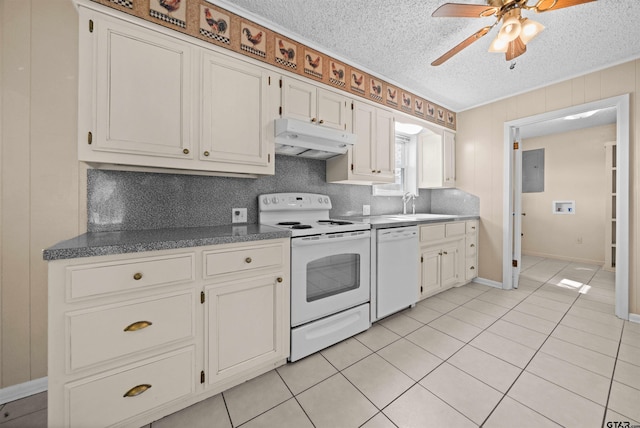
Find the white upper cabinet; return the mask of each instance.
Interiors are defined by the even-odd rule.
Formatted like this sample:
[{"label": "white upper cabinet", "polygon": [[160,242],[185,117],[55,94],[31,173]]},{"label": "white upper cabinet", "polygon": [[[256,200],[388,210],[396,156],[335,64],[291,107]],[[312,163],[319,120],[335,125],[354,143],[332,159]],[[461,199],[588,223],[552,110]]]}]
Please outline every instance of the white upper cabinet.
[{"label": "white upper cabinet", "polygon": [[225,55],[172,35],[160,27],[155,30],[104,14],[80,7],[79,145],[79,160],[90,162],[176,169],[248,174],[274,174],[273,120],[277,117],[280,98],[276,75],[263,68],[230,55]]},{"label": "white upper cabinet", "polygon": [[203,56],[202,98],[200,160],[222,164],[217,169],[230,168],[224,164],[237,165],[231,168],[235,171],[274,174],[269,142],[273,133],[272,125],[273,119],[269,114],[270,84],[272,78],[267,70],[214,52],[205,52]]},{"label": "white upper cabinet", "polygon": [[311,83],[288,77],[282,77],[282,111],[281,116],[285,118],[293,118],[340,130],[351,131],[351,100],[347,97],[337,93],[320,88]]},{"label": "white upper cabinet", "polygon": [[436,188],[455,187],[455,134],[447,130],[438,130],[434,132],[427,128],[418,138],[418,188]]},{"label": "white upper cabinet", "polygon": [[354,102],[354,108],[353,112],[354,120],[354,132],[357,136],[357,141],[352,150],[352,168],[353,176],[361,176],[364,178],[372,178],[376,176],[375,161],[375,155],[377,154],[376,135],[376,117],[377,107],[366,103]]},{"label": "white upper cabinet", "polygon": [[445,130],[443,131],[444,137],[443,172],[444,187],[455,187],[456,179],[456,166],[455,158],[456,160],[455,145],[455,133]]},{"label": "white upper cabinet", "polygon": [[357,101],[353,101],[353,131],[357,136],[357,142],[346,154],[327,160],[327,181],[357,184],[393,183],[395,179],[394,175],[395,163],[395,134],[393,113],[370,104]]},{"label": "white upper cabinet", "polygon": [[[91,144],[91,151],[83,151],[82,155],[89,160],[96,160],[92,153],[104,151],[161,157],[192,158],[192,142],[189,123],[192,103],[191,71],[193,50],[191,46],[159,33],[109,19],[94,22],[95,69],[96,111],[95,135]],[[83,67],[87,62],[80,62]]]},{"label": "white upper cabinet", "polygon": [[376,123],[375,146],[376,153],[375,160],[375,169],[378,177],[384,177],[385,181],[394,182],[395,158],[395,125],[393,113],[386,110],[377,109],[376,114]]}]

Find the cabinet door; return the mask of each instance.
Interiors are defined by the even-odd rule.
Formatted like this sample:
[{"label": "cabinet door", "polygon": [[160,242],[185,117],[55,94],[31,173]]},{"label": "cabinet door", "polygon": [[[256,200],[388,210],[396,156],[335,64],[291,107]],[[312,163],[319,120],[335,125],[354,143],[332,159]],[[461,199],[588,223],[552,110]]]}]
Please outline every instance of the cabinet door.
[{"label": "cabinet door", "polygon": [[440,282],[441,275],[441,252],[439,248],[432,248],[428,249],[423,249],[421,253],[421,267],[420,290],[420,294],[421,298],[433,294],[441,289],[441,280]]},{"label": "cabinet door", "polygon": [[333,92],[321,89],[317,89],[317,104],[318,124],[324,126],[344,131],[351,131],[351,102],[349,98]]},{"label": "cabinet door", "polygon": [[255,166],[259,168],[246,170],[240,172],[263,172],[260,167],[267,168],[270,162],[270,146],[267,131],[269,127],[269,76],[266,70],[239,60],[211,52],[203,53],[202,134],[200,159],[213,162]]},{"label": "cabinet door", "polygon": [[443,187],[455,187],[456,174],[455,167],[455,135],[454,133],[444,130],[443,141],[444,145],[443,150]]},{"label": "cabinet door", "polygon": [[282,117],[302,120],[307,122],[312,121],[316,122],[318,120],[317,115],[317,89],[314,85],[295,79],[284,77],[282,79]]},{"label": "cabinet door", "polygon": [[441,258],[441,284],[443,289],[448,288],[456,284],[460,277],[459,275],[460,271],[459,248],[458,242],[444,245],[441,251],[442,255]]},{"label": "cabinet door", "polygon": [[443,178],[444,174],[443,167],[443,149],[442,134],[428,133],[419,135],[418,146],[418,188],[439,188],[444,186]]},{"label": "cabinet door", "polygon": [[206,298],[205,317],[205,330],[208,354],[207,361],[208,370],[207,377],[210,385],[265,364],[286,358],[288,353],[288,335],[289,329],[286,314],[289,310],[289,300],[287,275],[276,275],[257,277],[205,287]]},{"label": "cabinet door", "polygon": [[382,182],[394,182],[395,158],[395,125],[393,113],[385,110],[377,109],[376,114],[375,154],[375,166],[377,177],[377,181]]},{"label": "cabinet door", "polygon": [[374,145],[376,108],[369,104],[354,102],[353,121],[353,130],[357,137],[357,141],[352,149],[353,174],[370,179],[376,175],[374,167],[375,146]]},{"label": "cabinet door", "polygon": [[192,99],[191,78],[191,63],[192,49],[189,45],[162,34],[126,23],[105,18],[96,20],[94,57],[87,53],[83,60],[92,61],[95,57],[96,127],[89,151],[81,150],[79,156],[80,160],[97,160],[91,158],[91,151],[103,151],[163,157],[192,158],[192,147],[190,124]]}]

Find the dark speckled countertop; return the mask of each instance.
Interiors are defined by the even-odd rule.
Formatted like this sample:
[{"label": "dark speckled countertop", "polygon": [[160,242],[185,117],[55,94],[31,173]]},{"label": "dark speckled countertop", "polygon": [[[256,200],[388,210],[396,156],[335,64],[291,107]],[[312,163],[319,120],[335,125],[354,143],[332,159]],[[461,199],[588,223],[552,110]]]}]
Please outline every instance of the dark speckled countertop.
[{"label": "dark speckled countertop", "polygon": [[406,214],[398,214],[395,215],[361,216],[345,216],[340,218],[349,220],[362,222],[370,224],[372,229],[390,228],[416,225],[455,221],[478,220],[481,218],[477,215],[456,215],[434,214]]},{"label": "dark speckled countertop", "polygon": [[77,237],[61,242],[43,251],[43,258],[48,261],[66,259],[140,252],[183,248],[271,239],[290,238],[290,232],[268,226],[257,224],[237,224],[220,226],[180,228],[118,231],[86,233]]}]

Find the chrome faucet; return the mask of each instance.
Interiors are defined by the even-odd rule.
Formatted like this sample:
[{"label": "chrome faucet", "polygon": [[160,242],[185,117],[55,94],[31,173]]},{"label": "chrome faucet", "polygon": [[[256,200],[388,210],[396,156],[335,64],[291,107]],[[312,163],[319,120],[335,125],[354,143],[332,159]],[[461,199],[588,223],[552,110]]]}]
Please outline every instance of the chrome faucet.
[{"label": "chrome faucet", "polygon": [[407,214],[407,206],[406,206],[408,201],[412,199],[412,214],[415,214],[415,201],[416,195],[409,192],[407,192],[402,196],[403,206],[403,214]]}]

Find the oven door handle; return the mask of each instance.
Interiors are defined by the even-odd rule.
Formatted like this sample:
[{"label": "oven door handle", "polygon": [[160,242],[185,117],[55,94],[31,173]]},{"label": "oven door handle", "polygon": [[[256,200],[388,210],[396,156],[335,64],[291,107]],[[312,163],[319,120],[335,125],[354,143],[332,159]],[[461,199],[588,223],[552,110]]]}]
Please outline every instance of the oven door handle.
[{"label": "oven door handle", "polygon": [[351,232],[311,236],[305,237],[291,238],[291,247],[297,247],[328,244],[358,240],[370,240],[370,231],[366,231],[362,232],[354,233]]}]

